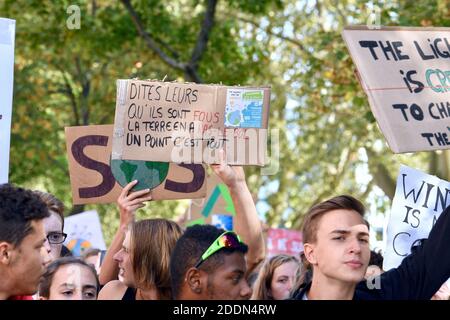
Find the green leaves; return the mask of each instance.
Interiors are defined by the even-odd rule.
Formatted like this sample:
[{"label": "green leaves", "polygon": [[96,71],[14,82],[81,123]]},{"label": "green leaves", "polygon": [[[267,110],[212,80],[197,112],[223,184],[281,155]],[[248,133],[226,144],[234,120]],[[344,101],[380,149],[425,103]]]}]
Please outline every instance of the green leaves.
[{"label": "green leaves", "polygon": [[[423,170],[431,169],[442,178],[450,179],[445,164],[449,152],[435,153],[431,162],[431,152],[408,155],[395,155],[389,150],[372,114],[366,97],[354,73],[355,68],[340,34],[346,22],[365,24],[370,12],[364,0],[330,1],[229,0],[218,2],[214,23],[206,48],[199,61],[197,71],[204,82],[247,85],[266,84],[273,86],[269,127],[280,132],[280,171],[272,176],[260,176],[259,167],[246,168],[250,189],[260,195],[260,202],[266,205],[261,213],[272,226],[298,227],[306,210],[314,203],[341,193],[350,193],[364,200],[381,188],[388,195],[401,162]],[[186,80],[184,72],[163,62],[139,34],[129,13],[120,1],[77,1],[81,11],[81,30],[71,30],[66,27],[68,1],[21,1],[5,0],[0,5],[0,15],[17,19],[16,54],[10,180],[15,183],[52,192],[63,200],[67,208],[72,208],[63,127],[72,125],[113,123],[117,79],[134,77],[160,79],[167,75],[168,80]],[[189,62],[201,28],[207,1],[190,0],[184,1],[137,0],[131,2],[142,20],[144,28],[167,56],[181,62]],[[408,1],[380,4],[382,25],[450,26],[449,9],[446,0]],[[187,206],[186,201],[161,201],[152,203],[138,215],[173,217],[183,213]],[[101,214],[106,240],[111,239],[117,225],[118,213],[114,205],[86,206],[97,209]],[[389,207],[389,199],[385,196],[376,204],[379,209]]]}]

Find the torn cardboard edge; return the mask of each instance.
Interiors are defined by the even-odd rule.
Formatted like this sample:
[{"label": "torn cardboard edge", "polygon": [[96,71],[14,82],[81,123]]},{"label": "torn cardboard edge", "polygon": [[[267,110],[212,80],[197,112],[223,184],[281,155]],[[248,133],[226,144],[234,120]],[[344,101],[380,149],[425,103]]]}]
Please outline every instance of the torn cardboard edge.
[{"label": "torn cardboard edge", "polygon": [[[137,160],[182,163],[206,163],[211,164],[219,162],[218,149],[225,149],[227,154],[227,163],[233,165],[257,165],[262,166],[268,163],[267,147],[268,121],[268,116],[270,105],[270,86],[259,87],[253,86],[229,86],[205,84],[118,79],[117,84],[117,95],[112,158],[120,160]],[[184,119],[179,119],[172,117],[168,114],[160,115],[159,119],[149,117],[136,119],[129,115],[132,108],[140,108],[141,115],[147,115],[151,108],[159,108],[157,112],[181,111],[185,112],[189,115]],[[184,129],[172,128],[162,133],[158,131],[158,120],[162,128],[166,123],[178,125],[177,120],[184,121]],[[217,117],[218,121],[205,120],[197,121],[193,115],[201,112],[213,114]],[[157,123],[156,129],[147,129],[147,125]],[[199,124],[203,131],[199,133],[195,124]],[[193,92],[197,94],[192,100],[188,95]],[[211,157],[204,156],[208,152],[215,155]],[[216,130],[216,136],[210,134],[211,130]],[[233,125],[226,124],[232,117]],[[178,101],[174,101],[178,88]],[[173,101],[169,95],[173,89]],[[183,95],[180,103],[180,93],[182,89]],[[144,123],[147,131],[143,131]],[[192,125],[186,130],[187,124]]]}]

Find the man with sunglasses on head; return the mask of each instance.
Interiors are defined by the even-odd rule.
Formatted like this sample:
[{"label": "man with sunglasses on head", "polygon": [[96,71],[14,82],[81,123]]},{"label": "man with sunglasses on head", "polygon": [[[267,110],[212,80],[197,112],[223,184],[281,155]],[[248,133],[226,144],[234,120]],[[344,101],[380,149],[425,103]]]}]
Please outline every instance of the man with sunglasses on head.
[{"label": "man with sunglasses on head", "polygon": [[43,222],[44,219],[49,216],[48,208],[36,194],[31,191],[16,187],[9,184],[0,185],[0,300],[13,299],[17,300],[30,299],[30,295],[34,294],[37,290],[41,278],[45,270],[45,265],[49,263],[50,259],[44,244],[46,240]]},{"label": "man with sunglasses on head", "polygon": [[63,244],[67,236],[63,231],[64,225],[64,206],[62,202],[53,195],[49,193],[38,191],[34,191],[46,205],[50,213],[50,215],[43,220],[46,237],[45,247],[51,259],[48,263],[49,264],[57,259],[61,257],[61,252]]},{"label": "man with sunglasses on head", "polygon": [[261,224],[258,218],[254,201],[245,181],[245,176],[243,168],[239,166],[230,166],[225,163],[225,152],[219,150],[220,164],[210,166],[228,187],[236,212],[234,230],[243,237],[242,241],[235,232],[227,232],[214,226],[200,225],[189,227],[178,241],[171,256],[170,270],[172,282],[172,292],[175,299],[221,299],[226,300],[249,299],[252,293],[246,278],[251,272],[265,257],[265,244],[262,234]]},{"label": "man with sunglasses on head", "polygon": [[252,291],[246,280],[247,269],[245,257],[248,248],[234,232],[228,232],[210,225],[195,225],[188,228],[178,241],[172,254],[170,268],[173,298],[179,300],[242,300],[250,298]]}]

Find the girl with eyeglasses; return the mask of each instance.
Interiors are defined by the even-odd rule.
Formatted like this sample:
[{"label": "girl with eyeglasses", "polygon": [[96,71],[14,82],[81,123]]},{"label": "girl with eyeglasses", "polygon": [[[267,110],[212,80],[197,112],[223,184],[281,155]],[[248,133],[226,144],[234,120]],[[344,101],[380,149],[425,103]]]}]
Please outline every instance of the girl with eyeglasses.
[{"label": "girl with eyeglasses", "polygon": [[64,224],[64,206],[62,202],[53,195],[49,193],[38,191],[34,191],[41,199],[47,206],[50,213],[50,216],[44,219],[44,227],[46,235],[47,240],[45,243],[45,247],[51,259],[49,262],[55,261],[57,259],[61,257],[61,251],[62,247],[67,235],[63,232]]}]

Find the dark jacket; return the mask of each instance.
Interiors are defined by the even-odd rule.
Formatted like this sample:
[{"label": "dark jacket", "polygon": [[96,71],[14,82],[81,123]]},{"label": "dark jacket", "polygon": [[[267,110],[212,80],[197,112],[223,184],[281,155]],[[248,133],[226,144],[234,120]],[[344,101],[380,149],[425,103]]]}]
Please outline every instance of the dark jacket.
[{"label": "dark jacket", "polygon": [[[422,242],[411,254],[404,258],[401,264],[397,267],[385,272],[379,276],[380,278],[373,281],[369,281],[363,280],[357,285],[353,299],[356,300],[429,300],[450,277],[450,205],[443,212],[432,229],[427,240]],[[298,291],[293,299],[301,300],[312,284],[309,283]]]}]

